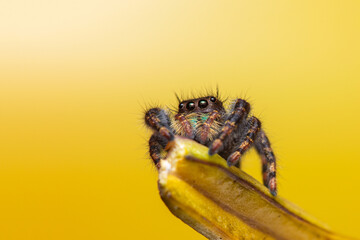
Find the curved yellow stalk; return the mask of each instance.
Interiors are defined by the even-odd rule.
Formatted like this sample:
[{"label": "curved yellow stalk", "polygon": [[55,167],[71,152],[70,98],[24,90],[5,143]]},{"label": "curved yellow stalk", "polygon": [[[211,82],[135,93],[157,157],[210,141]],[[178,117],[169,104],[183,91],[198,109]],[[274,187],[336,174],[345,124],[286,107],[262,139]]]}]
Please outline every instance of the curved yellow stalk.
[{"label": "curved yellow stalk", "polygon": [[302,239],[350,239],[335,234],[298,208],[280,197],[273,197],[265,187],[247,174],[235,167],[227,168],[226,161],[217,155],[211,157],[207,154],[208,149],[204,146],[186,138],[176,138],[174,142],[170,143],[170,150],[166,159],[161,161],[159,172],[159,188],[161,197],[171,212],[197,231],[210,239],[289,239],[293,240]]}]

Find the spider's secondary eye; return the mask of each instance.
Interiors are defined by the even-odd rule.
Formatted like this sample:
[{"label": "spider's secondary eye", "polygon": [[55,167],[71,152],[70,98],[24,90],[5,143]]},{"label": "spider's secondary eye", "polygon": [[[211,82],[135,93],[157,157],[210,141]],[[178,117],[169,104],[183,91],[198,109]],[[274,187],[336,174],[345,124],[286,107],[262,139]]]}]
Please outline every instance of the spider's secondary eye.
[{"label": "spider's secondary eye", "polygon": [[193,110],[195,107],[195,103],[193,102],[189,102],[186,107],[187,107],[188,110]]},{"label": "spider's secondary eye", "polygon": [[184,105],[185,104],[181,103],[179,105],[179,109],[182,109]]},{"label": "spider's secondary eye", "polygon": [[210,100],[210,101],[215,102],[216,100],[216,98],[215,97],[211,97]]},{"label": "spider's secondary eye", "polygon": [[200,108],[204,108],[208,106],[208,102],[205,100],[200,100],[198,104]]}]

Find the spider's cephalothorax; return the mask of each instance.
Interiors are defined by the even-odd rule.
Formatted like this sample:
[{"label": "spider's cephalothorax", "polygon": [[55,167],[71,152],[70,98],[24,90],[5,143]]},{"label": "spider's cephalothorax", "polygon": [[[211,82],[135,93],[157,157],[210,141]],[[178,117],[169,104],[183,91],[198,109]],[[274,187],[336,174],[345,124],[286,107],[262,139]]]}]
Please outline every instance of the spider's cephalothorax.
[{"label": "spider's cephalothorax", "polygon": [[227,160],[229,166],[236,166],[240,167],[240,159],[243,155],[250,147],[254,146],[262,159],[262,165],[263,181],[264,185],[268,187],[272,195],[276,195],[277,191],[276,184],[276,163],[274,154],[269,141],[261,127],[260,121],[255,117],[249,117],[250,108],[250,104],[242,99],[237,99],[233,101],[228,111],[224,109],[222,101],[213,96],[208,96],[199,98],[180,101],[177,113],[173,117],[168,111],[158,108],[153,108],[147,111],[145,115],[145,123],[155,131],[149,141],[150,155],[157,166],[163,156],[162,154],[168,142],[174,138],[174,134],[190,138],[204,145],[209,147],[209,155],[218,154]]}]

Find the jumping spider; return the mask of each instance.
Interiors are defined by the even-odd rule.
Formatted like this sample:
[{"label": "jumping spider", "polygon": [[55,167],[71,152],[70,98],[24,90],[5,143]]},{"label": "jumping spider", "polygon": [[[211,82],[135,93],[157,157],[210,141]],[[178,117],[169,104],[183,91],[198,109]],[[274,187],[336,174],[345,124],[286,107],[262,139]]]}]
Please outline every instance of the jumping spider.
[{"label": "jumping spider", "polygon": [[227,160],[228,166],[235,166],[240,167],[240,159],[248,149],[254,146],[262,160],[262,164],[263,184],[269,188],[271,194],[276,196],[277,192],[276,181],[276,160],[268,139],[261,127],[260,121],[254,116],[249,117],[250,108],[250,104],[246,101],[242,99],[237,99],[233,101],[227,112],[223,106],[223,102],[216,95],[197,98],[181,101],[178,97],[179,103],[177,112],[174,117],[166,110],[158,108],[152,108],[145,113],[145,124],[155,131],[149,141],[149,149],[150,155],[157,167],[162,156],[162,152],[169,141],[173,140],[174,135],[184,136],[209,147],[209,155],[218,154]]}]

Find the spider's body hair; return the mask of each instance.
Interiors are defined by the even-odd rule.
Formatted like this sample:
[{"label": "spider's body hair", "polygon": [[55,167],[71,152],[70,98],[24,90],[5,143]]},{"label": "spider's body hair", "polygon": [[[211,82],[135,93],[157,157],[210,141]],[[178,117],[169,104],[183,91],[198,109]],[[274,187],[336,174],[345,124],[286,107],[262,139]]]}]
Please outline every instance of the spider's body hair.
[{"label": "spider's body hair", "polygon": [[[195,99],[202,98],[205,96],[213,96],[221,102],[223,103],[226,102],[227,98],[225,100],[222,95],[222,93],[220,93],[218,86],[214,89],[215,88],[204,88],[199,90],[195,92],[179,92],[181,93],[175,92],[175,96],[178,102],[179,103],[191,99]],[[175,109],[176,111],[177,109],[177,105]]]}]

